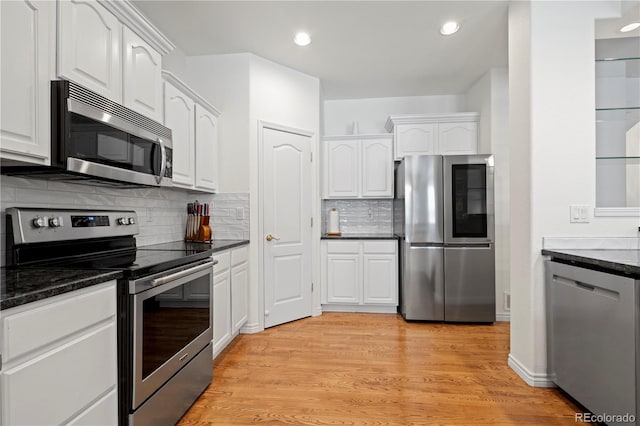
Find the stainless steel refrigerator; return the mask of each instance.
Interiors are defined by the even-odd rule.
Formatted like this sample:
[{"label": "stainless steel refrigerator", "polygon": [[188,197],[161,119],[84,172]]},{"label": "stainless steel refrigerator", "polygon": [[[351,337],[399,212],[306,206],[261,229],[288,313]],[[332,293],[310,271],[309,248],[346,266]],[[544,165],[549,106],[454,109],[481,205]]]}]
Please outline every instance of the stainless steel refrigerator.
[{"label": "stainless steel refrigerator", "polygon": [[396,169],[396,196],[394,202],[394,231],[401,236],[400,259],[400,312],[406,320],[423,320],[457,322],[495,322],[495,276],[493,155],[421,155],[405,157]]}]

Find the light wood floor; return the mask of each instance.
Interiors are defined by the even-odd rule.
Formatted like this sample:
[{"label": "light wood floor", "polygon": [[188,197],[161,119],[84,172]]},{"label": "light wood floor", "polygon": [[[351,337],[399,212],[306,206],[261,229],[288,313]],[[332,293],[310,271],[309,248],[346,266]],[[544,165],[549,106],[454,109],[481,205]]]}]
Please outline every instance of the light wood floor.
[{"label": "light wood floor", "polygon": [[556,390],[529,387],[506,365],[509,348],[509,323],[497,323],[491,326],[406,323],[399,315],[326,313],[319,317],[305,319],[268,329],[262,333],[240,336],[215,360],[213,382],[178,425],[249,425],[262,424],[313,425],[526,425],[575,424],[574,413],[581,410]]}]

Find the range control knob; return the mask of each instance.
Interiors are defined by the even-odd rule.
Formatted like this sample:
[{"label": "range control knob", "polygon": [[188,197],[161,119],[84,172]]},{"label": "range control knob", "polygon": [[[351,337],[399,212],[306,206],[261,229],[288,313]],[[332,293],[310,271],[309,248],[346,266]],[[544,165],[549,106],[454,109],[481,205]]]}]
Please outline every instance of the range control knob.
[{"label": "range control knob", "polygon": [[49,227],[56,228],[62,226],[62,222],[61,218],[57,217],[53,217],[49,219]]},{"label": "range control knob", "polygon": [[118,225],[126,225],[128,224],[128,220],[124,217],[120,217],[119,219],[118,217],[116,221]]},{"label": "range control knob", "polygon": [[33,227],[38,228],[43,228],[49,226],[45,217],[37,217],[33,219],[32,222]]},{"label": "range control knob", "polygon": [[128,224],[130,225],[134,225],[136,222],[134,217],[129,217],[128,220]]}]

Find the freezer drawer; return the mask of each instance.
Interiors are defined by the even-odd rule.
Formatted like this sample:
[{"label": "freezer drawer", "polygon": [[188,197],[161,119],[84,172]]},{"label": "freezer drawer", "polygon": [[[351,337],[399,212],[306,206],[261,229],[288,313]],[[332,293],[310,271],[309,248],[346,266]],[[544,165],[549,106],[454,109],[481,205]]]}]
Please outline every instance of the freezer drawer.
[{"label": "freezer drawer", "polygon": [[401,285],[400,289],[401,307],[401,313],[406,320],[425,320],[440,321],[444,320],[444,286],[443,247],[433,247],[413,246],[409,243],[402,243],[401,248]]},{"label": "freezer drawer", "polygon": [[[639,362],[637,349],[637,307],[639,303],[637,284],[634,279],[545,260],[546,272],[548,352],[548,369],[557,385],[596,415],[638,415],[637,367]],[[609,425],[622,424],[612,420]],[[625,424],[638,424],[634,422]]]},{"label": "freezer drawer", "polygon": [[444,251],[445,278],[446,276],[444,320],[448,322],[495,322],[495,279],[494,248],[492,244],[485,246],[446,247]]}]

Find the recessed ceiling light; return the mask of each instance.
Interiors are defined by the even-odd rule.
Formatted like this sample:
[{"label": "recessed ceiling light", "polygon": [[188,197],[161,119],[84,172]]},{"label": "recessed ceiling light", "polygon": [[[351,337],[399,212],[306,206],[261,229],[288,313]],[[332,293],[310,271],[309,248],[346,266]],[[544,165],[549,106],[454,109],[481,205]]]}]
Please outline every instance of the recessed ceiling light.
[{"label": "recessed ceiling light", "polygon": [[442,25],[440,32],[443,35],[450,35],[456,33],[459,29],[460,27],[458,23],[454,21],[449,21]]},{"label": "recessed ceiling light", "polygon": [[306,46],[310,44],[311,40],[310,35],[304,32],[299,32],[295,35],[294,39],[294,43],[299,46]]},{"label": "recessed ceiling light", "polygon": [[621,29],[620,27],[620,32],[629,32],[634,30],[640,27],[640,22],[636,22],[623,26]]}]

